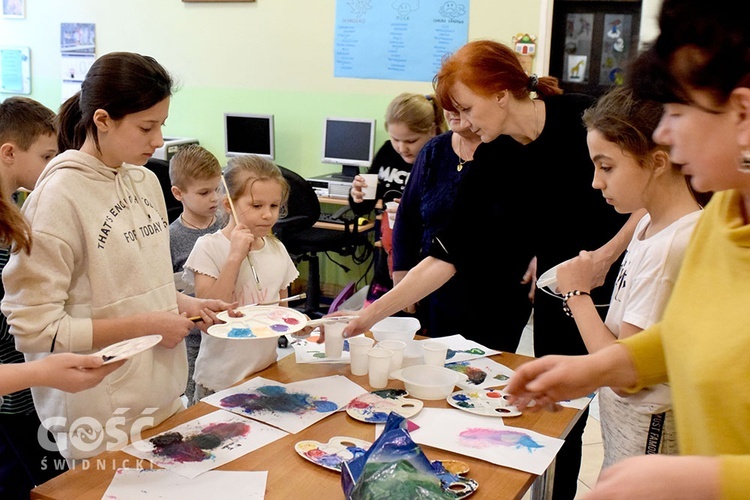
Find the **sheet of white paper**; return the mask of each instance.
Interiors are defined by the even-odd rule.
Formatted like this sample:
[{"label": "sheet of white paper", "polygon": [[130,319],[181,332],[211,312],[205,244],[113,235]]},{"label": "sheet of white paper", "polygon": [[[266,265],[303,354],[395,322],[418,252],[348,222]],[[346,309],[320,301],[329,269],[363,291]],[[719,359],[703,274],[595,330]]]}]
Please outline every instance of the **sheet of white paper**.
[{"label": "sheet of white paper", "polygon": [[501,419],[493,417],[486,417],[450,409],[423,408],[421,412],[411,419],[420,428],[411,432],[412,439],[418,443],[476,458],[500,465],[540,475],[547,469],[563,444],[563,440],[550,437],[525,429],[503,425]]},{"label": "sheet of white paper", "polygon": [[192,479],[205,472],[220,466],[287,435],[286,432],[226,411],[219,410],[185,423],[151,438],[135,442],[123,448],[126,453],[149,461],[163,468],[168,469],[182,476]]},{"label": "sheet of white paper", "polygon": [[590,404],[594,397],[596,393],[593,393],[586,396],[572,400],[561,401],[559,404],[564,407],[567,407],[582,410],[586,408]]},{"label": "sheet of white paper", "polygon": [[339,363],[350,364],[350,357],[348,341],[345,340],[341,358],[327,358],[325,355],[325,343],[316,343],[317,335],[316,336],[298,340],[292,343],[295,354],[295,360],[297,364],[314,363]]},{"label": "sheet of white paper", "polygon": [[437,341],[445,343],[449,348],[446,359],[446,363],[463,361],[500,354],[502,352],[491,349],[471,340],[467,339],[459,334],[437,338],[433,338],[416,341],[419,343],[429,341]]},{"label": "sheet of white paper", "polygon": [[226,389],[206,397],[202,401],[226,410],[267,423],[291,433],[296,433],[337,411],[344,409],[352,399],[368,391],[346,377],[339,375],[335,375],[285,384],[260,377],[256,377],[238,386]]},{"label": "sheet of white paper", "polygon": [[119,468],[102,499],[109,500],[163,499],[170,500],[177,498],[184,500],[204,500],[210,498],[229,498],[241,500],[264,500],[268,471],[209,471],[193,479],[188,479],[165,469],[127,469]]},{"label": "sheet of white paper", "polygon": [[445,367],[467,375],[468,379],[465,381],[459,381],[456,385],[463,389],[470,390],[478,388],[501,387],[507,385],[509,378],[514,372],[513,370],[488,358],[478,358],[473,360],[452,362],[447,363]]}]

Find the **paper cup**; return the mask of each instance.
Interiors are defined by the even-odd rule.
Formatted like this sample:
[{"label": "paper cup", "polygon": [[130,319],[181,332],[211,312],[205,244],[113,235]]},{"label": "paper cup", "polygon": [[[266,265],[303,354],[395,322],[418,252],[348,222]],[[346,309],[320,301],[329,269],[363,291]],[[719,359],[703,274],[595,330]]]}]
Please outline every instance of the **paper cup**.
[{"label": "paper cup", "polygon": [[376,199],[377,191],[378,178],[378,174],[358,174],[365,180],[366,186],[362,188],[364,195],[364,200],[372,200]]},{"label": "paper cup", "polygon": [[390,363],[389,374],[401,368],[402,368],[403,357],[406,346],[405,342],[397,340],[386,340],[378,343],[375,347],[389,349],[394,353]]},{"label": "paper cup", "polygon": [[341,358],[343,351],[344,340],[343,335],[343,331],[347,324],[345,321],[333,321],[324,324],[325,340],[325,354],[326,358]]},{"label": "paper cup", "polygon": [[370,348],[367,353],[368,355],[368,368],[369,384],[372,388],[379,389],[386,388],[388,381],[391,358],[393,357],[393,350],[382,348]]},{"label": "paper cup", "polygon": [[350,357],[350,367],[352,375],[361,376],[368,374],[368,350],[374,345],[374,339],[361,335],[348,338]]},{"label": "paper cup", "polygon": [[387,213],[389,227],[392,229],[394,226],[396,218],[396,213],[398,208],[399,202],[392,201],[385,203],[386,209],[386,215]]},{"label": "paper cup", "polygon": [[426,341],[421,344],[424,352],[424,364],[427,365],[444,366],[446,361],[448,347],[445,343],[434,341]]}]

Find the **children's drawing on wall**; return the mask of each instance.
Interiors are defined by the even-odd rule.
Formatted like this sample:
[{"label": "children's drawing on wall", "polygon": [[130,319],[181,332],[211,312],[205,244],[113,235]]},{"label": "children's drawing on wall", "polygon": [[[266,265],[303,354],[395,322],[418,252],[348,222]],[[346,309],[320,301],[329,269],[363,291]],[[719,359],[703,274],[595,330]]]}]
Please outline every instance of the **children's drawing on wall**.
[{"label": "children's drawing on wall", "polygon": [[397,15],[397,19],[402,20],[409,20],[409,15],[419,9],[419,0],[393,0],[392,4],[392,8],[396,11]]},{"label": "children's drawing on wall", "polygon": [[188,422],[151,438],[135,442],[125,447],[123,451],[136,457],[148,460],[154,464],[188,478],[194,478],[202,473],[220,466],[287,435],[284,431],[242,417],[225,411],[217,411]]},{"label": "children's drawing on wall", "polygon": [[563,65],[563,81],[579,83],[588,83],[588,72],[586,67],[588,60],[591,56],[592,42],[593,35],[592,30],[594,19],[594,13],[570,13],[566,19],[565,58]]},{"label": "children's drawing on wall", "polygon": [[10,18],[23,19],[25,16],[25,0],[2,0],[2,16],[5,18]]},{"label": "children's drawing on wall", "polygon": [[66,100],[80,90],[81,84],[95,59],[95,23],[61,23],[61,36],[60,40],[61,54],[61,63],[62,101]]},{"label": "children's drawing on wall", "polygon": [[565,74],[565,80],[571,82],[584,82],[588,80],[587,75],[587,56],[575,55],[569,55],[566,59],[567,70]]},{"label": "children's drawing on wall", "polygon": [[599,82],[604,83],[620,85],[624,83],[624,78],[623,67],[630,55],[630,48],[632,37],[632,16],[627,14],[606,14],[604,18],[604,33],[602,37],[602,55]]},{"label": "children's drawing on wall", "polygon": [[512,40],[514,49],[518,56],[522,66],[525,72],[530,75],[533,71],[533,59],[535,54],[536,38],[535,36],[524,33],[519,33],[512,38]]}]

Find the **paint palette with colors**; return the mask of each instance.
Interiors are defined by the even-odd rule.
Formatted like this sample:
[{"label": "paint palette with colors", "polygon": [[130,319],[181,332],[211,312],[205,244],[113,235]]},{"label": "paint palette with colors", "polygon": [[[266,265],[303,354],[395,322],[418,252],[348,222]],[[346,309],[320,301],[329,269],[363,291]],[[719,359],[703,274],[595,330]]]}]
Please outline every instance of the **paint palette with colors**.
[{"label": "paint palette with colors", "polygon": [[133,356],[153,347],[163,340],[161,335],[155,334],[125,340],[106,347],[94,354],[102,357],[104,365],[131,358]]},{"label": "paint palette with colors", "polygon": [[447,402],[454,407],[472,413],[485,416],[506,417],[514,417],[523,414],[519,409],[507,402],[507,397],[502,391],[492,388],[468,390],[455,392],[446,398]]},{"label": "paint palette with colors", "polygon": [[407,398],[408,393],[401,389],[384,389],[363,394],[350,401],[346,410],[351,417],[362,422],[384,424],[392,411],[406,418],[412,417],[422,410],[424,403],[416,399]]},{"label": "paint palette with colors", "polygon": [[216,316],[228,322],[222,324],[214,325],[208,328],[207,333],[215,337],[229,339],[251,339],[275,337],[296,332],[303,329],[308,323],[307,317],[302,313],[292,308],[275,306],[247,306],[238,309],[244,316],[236,318],[221,317],[221,312]]},{"label": "paint palette with colors", "polygon": [[342,463],[364,454],[370,447],[371,443],[360,439],[348,437],[337,436],[332,438],[326,443],[321,443],[317,441],[311,440],[300,441],[295,444],[295,451],[302,457],[315,464],[337,472],[341,472]]}]

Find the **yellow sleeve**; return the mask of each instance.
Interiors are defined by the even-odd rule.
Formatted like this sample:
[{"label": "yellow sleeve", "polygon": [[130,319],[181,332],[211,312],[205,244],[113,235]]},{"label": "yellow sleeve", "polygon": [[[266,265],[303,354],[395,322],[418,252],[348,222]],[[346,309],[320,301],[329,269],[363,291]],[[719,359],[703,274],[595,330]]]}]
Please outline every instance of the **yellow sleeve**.
[{"label": "yellow sleeve", "polygon": [[637,385],[624,389],[628,392],[636,393],[645,387],[660,383],[668,382],[668,374],[662,344],[660,323],[656,323],[650,327],[628,338],[616,341],[626,348],[636,369],[637,375]]},{"label": "yellow sleeve", "polygon": [[720,466],[721,498],[727,500],[743,500],[747,498],[750,491],[750,475],[746,472],[750,470],[750,456],[746,455],[725,455],[720,457],[721,462]]}]

